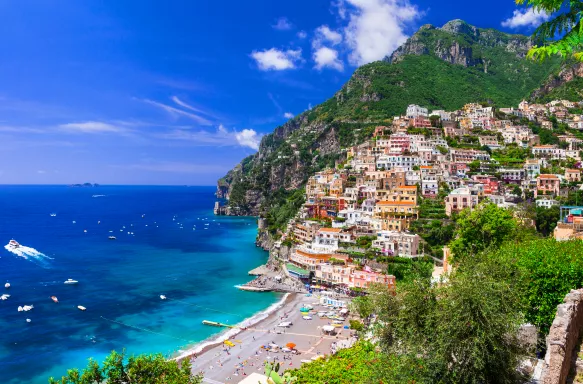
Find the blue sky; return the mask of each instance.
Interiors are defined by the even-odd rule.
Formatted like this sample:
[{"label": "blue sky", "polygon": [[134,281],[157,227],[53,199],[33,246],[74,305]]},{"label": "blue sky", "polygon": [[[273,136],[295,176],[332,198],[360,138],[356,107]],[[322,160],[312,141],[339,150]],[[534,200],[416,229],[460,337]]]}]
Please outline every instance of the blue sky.
[{"label": "blue sky", "polygon": [[429,23],[439,26],[452,19],[460,18],[479,27],[490,27],[518,33],[528,33],[548,16],[517,9],[512,0],[492,0],[486,3],[457,0],[447,2],[388,0],[228,0],[152,1],[134,0],[100,1],[84,0],[23,1],[0,0],[0,139],[3,143],[0,153],[0,183],[56,184],[91,181],[106,184],[171,184],[210,185],[244,157],[254,153],[261,136],[293,116],[331,97],[360,65],[380,59],[391,52],[421,25]]}]

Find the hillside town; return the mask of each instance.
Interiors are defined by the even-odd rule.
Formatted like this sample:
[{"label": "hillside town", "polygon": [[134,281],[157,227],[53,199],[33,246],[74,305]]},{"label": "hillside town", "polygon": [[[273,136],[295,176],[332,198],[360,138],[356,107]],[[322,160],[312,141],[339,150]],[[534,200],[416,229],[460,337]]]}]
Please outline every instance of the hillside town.
[{"label": "hillside town", "polygon": [[556,240],[583,239],[583,202],[573,201],[581,187],[581,156],[583,148],[583,103],[558,100],[542,105],[523,101],[515,108],[496,108],[476,103],[466,104],[462,109],[454,111],[432,110],[416,105],[409,105],[404,115],[394,117],[391,125],[376,127],[370,139],[359,145],[344,149],[345,155],[334,168],[318,172],[309,178],[305,187],[305,202],[299,213],[280,234],[276,247],[284,244],[292,248],[283,262],[290,275],[313,287],[332,288],[346,292],[359,292],[376,282],[391,287],[396,284],[395,276],[387,273],[387,266],[382,261],[390,257],[424,258],[436,263],[434,277],[448,267],[446,241],[436,242],[428,238],[428,226],[446,228],[463,209],[471,210],[484,202],[490,202],[513,211],[515,215],[535,225],[533,215],[528,216],[527,210],[552,210],[559,213],[550,230]]}]

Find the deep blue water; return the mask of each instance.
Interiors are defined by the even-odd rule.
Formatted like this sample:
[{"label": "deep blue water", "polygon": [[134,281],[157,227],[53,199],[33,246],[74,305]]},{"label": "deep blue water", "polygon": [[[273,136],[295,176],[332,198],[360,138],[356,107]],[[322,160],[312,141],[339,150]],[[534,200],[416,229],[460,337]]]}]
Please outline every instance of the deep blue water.
[{"label": "deep blue water", "polygon": [[[73,367],[84,367],[89,357],[101,359],[112,350],[125,348],[129,353],[172,353],[182,347],[205,339],[217,332],[215,328],[202,326],[202,319],[236,323],[266,308],[279,298],[274,294],[262,294],[239,291],[234,286],[248,281],[247,271],[264,262],[268,255],[253,245],[256,227],[254,218],[213,217],[214,187],[149,187],[119,186],[88,188],[74,188],[62,186],[0,186],[0,293],[8,293],[12,297],[0,303],[0,383],[46,383],[49,376],[60,376]],[[24,246],[33,248],[47,256],[22,258],[2,248],[12,237]],[[28,312],[17,312],[18,306],[33,304],[35,308]],[[80,283],[73,286],[62,284],[69,277]],[[86,313],[77,309],[78,304],[87,307]],[[3,287],[6,280],[13,286],[8,290]],[[49,300],[54,295],[58,297],[59,304]],[[160,300],[159,294],[165,294],[169,300]],[[110,235],[116,236],[118,240],[107,240]]]}]

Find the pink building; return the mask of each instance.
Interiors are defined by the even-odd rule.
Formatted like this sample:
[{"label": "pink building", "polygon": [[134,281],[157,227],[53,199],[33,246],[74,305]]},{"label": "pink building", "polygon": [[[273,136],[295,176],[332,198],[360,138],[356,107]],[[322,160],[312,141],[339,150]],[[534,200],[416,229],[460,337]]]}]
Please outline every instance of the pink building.
[{"label": "pink building", "polygon": [[539,195],[559,195],[560,189],[560,180],[557,176],[550,174],[541,174],[536,179],[537,183],[537,187],[535,191],[535,198]]},{"label": "pink building", "polygon": [[396,285],[396,278],[392,275],[388,275],[377,272],[372,271],[369,267],[365,267],[362,271],[355,270],[352,277],[352,286],[358,288],[368,288],[372,284],[382,284],[390,288],[394,288]]}]

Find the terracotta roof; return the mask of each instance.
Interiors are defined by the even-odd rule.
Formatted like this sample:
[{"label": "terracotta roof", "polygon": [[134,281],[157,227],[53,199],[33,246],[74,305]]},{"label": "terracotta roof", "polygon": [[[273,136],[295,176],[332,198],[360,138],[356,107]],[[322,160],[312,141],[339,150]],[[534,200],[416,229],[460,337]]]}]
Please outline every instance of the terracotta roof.
[{"label": "terracotta roof", "polygon": [[558,177],[554,175],[550,174],[541,174],[537,177],[543,179],[558,179]]},{"label": "terracotta roof", "polygon": [[573,173],[579,173],[582,171],[578,169],[566,169],[566,172]]},{"label": "terracotta roof", "polygon": [[330,232],[337,233],[341,232],[341,229],[339,228],[322,228],[318,231],[325,232]]},{"label": "terracotta roof", "polygon": [[537,146],[532,147],[534,148],[556,148],[556,146],[554,145],[541,145]]},{"label": "terracotta roof", "polygon": [[417,187],[415,186],[402,186],[400,187],[395,188],[398,189],[406,189],[411,190],[415,189],[416,191]]}]

